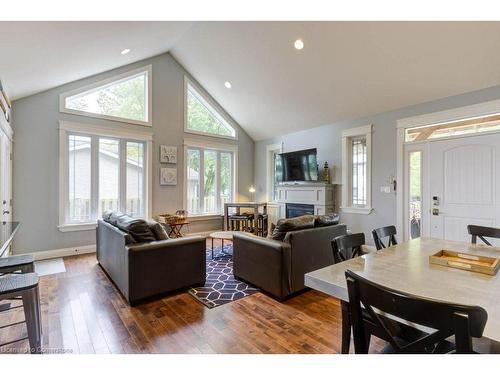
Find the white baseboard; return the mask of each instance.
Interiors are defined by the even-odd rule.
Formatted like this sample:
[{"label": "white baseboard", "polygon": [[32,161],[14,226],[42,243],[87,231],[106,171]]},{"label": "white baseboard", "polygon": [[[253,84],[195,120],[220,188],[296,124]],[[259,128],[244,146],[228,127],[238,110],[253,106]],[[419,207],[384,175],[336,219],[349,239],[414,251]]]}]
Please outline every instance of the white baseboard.
[{"label": "white baseboard", "polygon": [[[59,249],[34,252],[29,253],[34,256],[35,260],[41,260],[55,258],[71,256],[89,253],[96,253],[96,245],[87,245],[83,246]],[[18,254],[13,254],[16,255]]]}]

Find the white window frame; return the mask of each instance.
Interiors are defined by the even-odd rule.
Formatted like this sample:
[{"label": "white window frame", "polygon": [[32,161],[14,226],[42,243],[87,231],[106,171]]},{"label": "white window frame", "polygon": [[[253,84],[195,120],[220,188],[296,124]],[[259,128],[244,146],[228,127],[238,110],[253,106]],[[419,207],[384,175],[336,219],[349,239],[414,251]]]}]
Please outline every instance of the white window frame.
[{"label": "white window frame", "polygon": [[273,157],[276,152],[281,153],[282,151],[282,144],[271,144],[266,146],[266,198],[268,203],[276,203],[276,199],[273,199],[273,186],[275,177],[274,162]]},{"label": "white window frame", "polygon": [[[364,126],[348,129],[342,132],[342,201],[341,208],[342,212],[347,213],[364,214],[366,215],[372,212],[371,186],[372,144],[372,124]],[[366,204],[363,206],[352,206],[352,156],[352,139],[359,137],[364,137],[366,140],[366,151],[367,155],[366,168]]]},{"label": "white window frame", "polygon": [[[195,83],[186,76],[184,76],[184,132],[194,134],[207,136],[211,137],[229,139],[234,140],[238,140],[238,127],[231,118],[224,113],[220,108],[220,107],[199,85]],[[213,109],[215,113],[219,120],[226,123],[235,130],[235,137],[231,136],[221,135],[189,129],[187,121],[188,121],[187,107],[188,99],[188,91],[190,85],[196,91],[197,97],[204,105],[209,107]]]},{"label": "white window frame", "polygon": [[[143,132],[111,128],[106,128],[101,126],[65,121],[59,121],[59,222],[58,229],[62,232],[92,230],[96,228],[97,220],[93,220],[87,223],[77,223],[75,224],[66,222],[67,214],[67,198],[69,195],[69,154],[68,135],[73,134],[80,134],[84,136],[110,137],[115,139],[145,142],[146,147],[145,152],[145,208],[144,217],[151,220],[152,208],[152,145],[153,135],[149,132]],[[96,159],[91,160],[91,174],[98,168]],[[90,182],[94,185],[98,183],[94,177]],[[98,191],[97,187],[93,186],[91,191]]]},{"label": "white window frame", "polygon": [[[107,120],[151,127],[152,125],[152,65],[146,66],[131,70],[85,86],[66,92],[60,94],[59,99],[59,108],[60,112],[82,116]],[[66,98],[92,90],[102,86],[108,85],[112,83],[122,81],[141,74],[146,73],[146,83],[147,89],[146,95],[147,121],[143,121],[101,114],[95,114],[90,112],[77,110],[66,108]]]},{"label": "white window frame", "polygon": [[[216,151],[229,152],[233,153],[233,185],[232,189],[233,201],[235,200],[238,190],[238,145],[234,144],[228,144],[204,140],[190,139],[184,139],[183,143],[184,153],[184,166],[183,173],[184,177],[183,182],[184,182],[183,193],[183,206],[184,210],[187,210],[187,203],[188,199],[187,194],[188,187],[187,174],[188,150],[190,148],[195,148],[203,150],[212,150]],[[219,218],[221,217],[222,213],[210,214],[196,214],[188,213],[191,217],[200,219]]]}]

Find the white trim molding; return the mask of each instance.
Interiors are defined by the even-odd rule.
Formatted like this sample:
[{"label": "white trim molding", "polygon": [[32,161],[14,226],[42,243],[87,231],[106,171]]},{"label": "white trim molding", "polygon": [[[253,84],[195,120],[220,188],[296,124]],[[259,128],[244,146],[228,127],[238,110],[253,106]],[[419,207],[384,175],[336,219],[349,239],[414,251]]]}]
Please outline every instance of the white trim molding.
[{"label": "white trim molding", "polygon": [[[88,117],[120,122],[151,127],[152,123],[152,65],[149,65],[131,70],[85,86],[66,92],[60,94],[59,99],[59,110],[60,112]],[[140,75],[146,73],[146,84],[147,94],[145,99],[147,111],[146,115],[147,119],[143,121],[113,116],[94,113],[66,108],[66,98],[112,84],[114,82],[119,83],[120,81]]]},{"label": "white trim molding", "polygon": [[[225,139],[238,140],[238,127],[234,120],[227,115],[222,107],[199,85],[191,80],[188,76],[184,76],[184,132],[193,134]],[[199,131],[188,128],[187,119],[188,119],[187,108],[187,96],[189,85],[195,90],[199,100],[201,101],[203,105],[211,107],[216,112],[214,115],[219,121],[224,122],[234,130],[235,134],[234,136],[221,135]]]},{"label": "white trim molding", "polygon": [[282,144],[270,144],[266,146],[266,202],[275,202],[273,198],[273,186],[274,170],[273,172],[274,163],[271,157],[272,154],[277,151],[281,154],[283,152],[282,148]]},{"label": "white trim molding", "polygon": [[[371,190],[372,140],[372,124],[369,125],[347,129],[342,132],[342,187],[341,210],[345,213],[353,213],[366,215],[371,213],[373,209],[371,205]],[[350,178],[351,160],[350,151],[351,149],[349,140],[355,137],[366,137],[366,150],[367,154],[366,169],[366,205],[362,206],[353,206],[350,199],[351,183]]]},{"label": "white trim molding", "polygon": [[92,245],[88,245],[78,246],[67,248],[56,249],[24,253],[15,253],[15,255],[22,255],[29,254],[33,255],[35,261],[56,258],[72,256],[81,255],[79,254],[96,253],[96,245],[94,244]]}]

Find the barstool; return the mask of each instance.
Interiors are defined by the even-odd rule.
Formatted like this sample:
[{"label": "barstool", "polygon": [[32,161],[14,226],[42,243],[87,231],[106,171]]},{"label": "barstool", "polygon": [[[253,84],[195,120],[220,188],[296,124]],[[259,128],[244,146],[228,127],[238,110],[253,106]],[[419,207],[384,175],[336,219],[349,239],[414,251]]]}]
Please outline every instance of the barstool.
[{"label": "barstool", "polygon": [[257,220],[257,235],[259,236],[266,237],[268,234],[268,215],[266,214],[259,213]]},{"label": "barstool", "polygon": [[11,256],[3,258],[0,258],[0,274],[5,274],[17,272],[22,273],[30,273],[34,272],[34,257],[31,255],[22,255],[18,256]]},{"label": "barstool", "polygon": [[248,231],[252,232],[253,230],[253,226],[252,224],[254,219],[254,215],[252,214],[235,214],[229,216],[230,227],[232,231],[236,230],[241,231]]},{"label": "barstool", "polygon": [[0,301],[7,300],[22,300],[22,305],[11,307],[6,311],[18,308],[23,307],[25,317],[24,321],[9,324],[0,327],[1,329],[24,323],[26,323],[28,336],[20,338],[4,343],[0,343],[0,346],[4,346],[27,339],[29,340],[31,353],[41,354],[41,316],[38,285],[39,279],[36,273],[26,273],[24,274],[14,274],[6,276],[0,278]]}]

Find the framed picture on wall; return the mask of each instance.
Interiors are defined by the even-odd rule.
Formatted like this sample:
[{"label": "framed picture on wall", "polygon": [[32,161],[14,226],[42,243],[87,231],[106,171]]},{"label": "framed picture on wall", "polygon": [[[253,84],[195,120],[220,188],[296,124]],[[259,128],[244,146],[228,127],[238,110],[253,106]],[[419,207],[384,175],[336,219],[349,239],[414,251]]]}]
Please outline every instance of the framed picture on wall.
[{"label": "framed picture on wall", "polygon": [[176,164],[177,162],[177,147],[175,146],[160,145],[160,161],[161,163],[165,163]]},{"label": "framed picture on wall", "polygon": [[175,167],[161,167],[160,170],[160,186],[173,186],[177,185],[177,168]]}]

